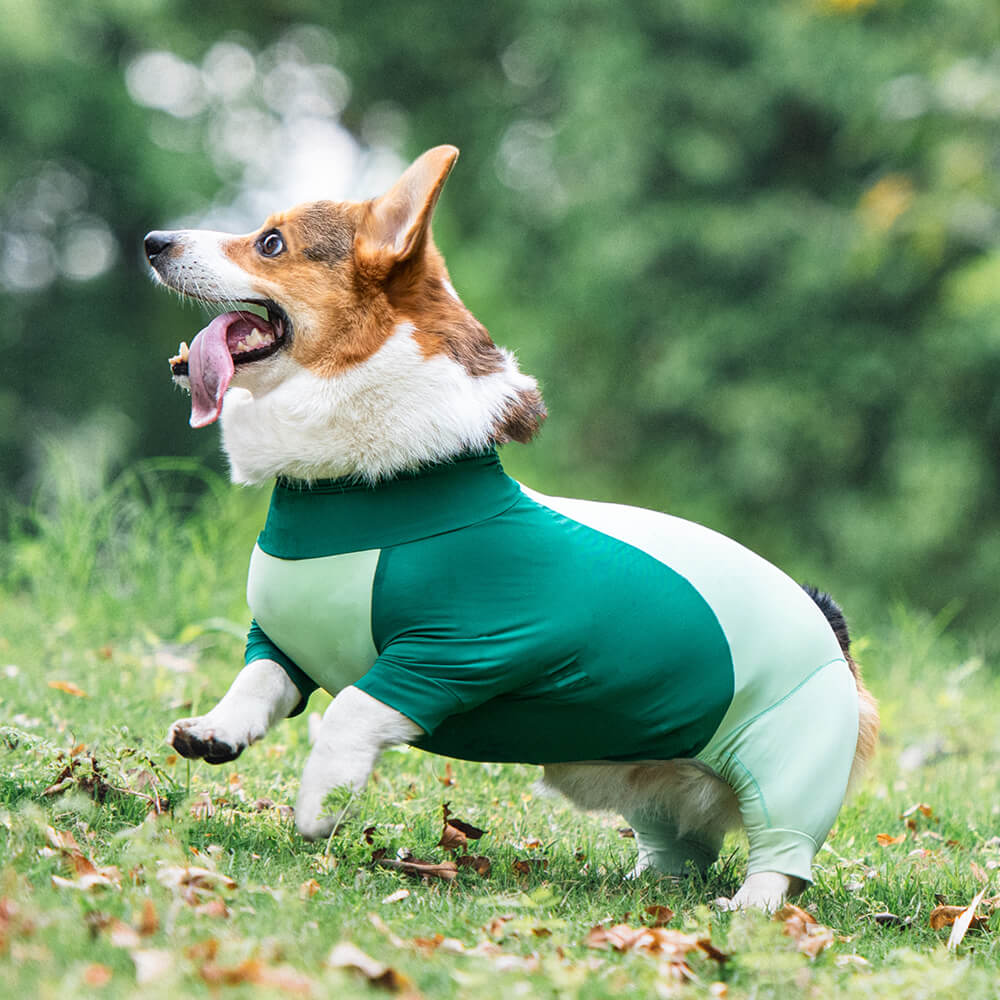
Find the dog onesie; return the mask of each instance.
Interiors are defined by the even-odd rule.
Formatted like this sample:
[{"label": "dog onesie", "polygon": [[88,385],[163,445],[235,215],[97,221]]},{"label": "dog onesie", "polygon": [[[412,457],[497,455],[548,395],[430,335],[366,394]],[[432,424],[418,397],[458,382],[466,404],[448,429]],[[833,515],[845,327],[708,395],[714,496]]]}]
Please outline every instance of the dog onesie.
[{"label": "dog onesie", "polygon": [[[525,489],[505,474],[495,452],[489,450],[370,485],[351,480],[300,482],[279,478],[249,567],[248,600],[254,619],[247,642],[246,663],[265,657],[282,665],[305,699],[319,686],[333,693],[351,684],[406,716],[425,731],[414,745],[459,759],[534,763],[699,761],[734,789],[750,844],[750,872],[774,871],[811,881],[811,860],[826,837],[842,802],[858,738],[858,697],[855,683],[833,631],[814,601],[789,577],[741,545],[706,528],[662,513],[621,505],[546,497]],[[718,846],[681,833],[668,816],[627,815],[641,848],[660,871],[680,875],[689,861],[703,869],[714,860]]]}]

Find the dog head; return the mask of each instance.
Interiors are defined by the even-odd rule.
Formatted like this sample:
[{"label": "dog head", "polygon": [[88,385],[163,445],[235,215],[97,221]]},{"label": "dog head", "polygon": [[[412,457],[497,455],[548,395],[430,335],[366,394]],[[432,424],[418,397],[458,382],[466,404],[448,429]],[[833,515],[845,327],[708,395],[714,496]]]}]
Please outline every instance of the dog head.
[{"label": "dog head", "polygon": [[237,480],[252,482],[280,473],[305,478],[352,474],[371,479],[468,450],[532,437],[546,413],[535,381],[520,373],[512,356],[498,347],[457,296],[430,232],[433,209],[459,151],[442,145],[420,156],[384,195],[363,203],[316,201],[270,217],[258,231],[244,236],[192,230],[148,233],[144,246],[156,279],[182,295],[231,308],[215,318],[170,361],[175,380],[192,393],[191,426],[202,427],[222,417],[224,443]]}]

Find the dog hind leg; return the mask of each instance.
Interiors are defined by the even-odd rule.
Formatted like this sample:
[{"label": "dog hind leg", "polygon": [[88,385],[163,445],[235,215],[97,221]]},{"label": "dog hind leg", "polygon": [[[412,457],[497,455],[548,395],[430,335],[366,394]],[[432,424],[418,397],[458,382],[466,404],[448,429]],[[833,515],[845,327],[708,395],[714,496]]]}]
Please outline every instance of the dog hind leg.
[{"label": "dog hind leg", "polygon": [[682,831],[676,819],[667,814],[659,815],[641,812],[637,814],[624,816],[634,832],[637,848],[637,862],[629,878],[633,878],[650,869],[664,875],[679,877],[689,874],[691,867],[703,876],[711,864],[717,859],[725,831],[719,830]]},{"label": "dog hind leg", "polygon": [[723,776],[735,792],[749,843],[748,878],[731,900],[716,900],[720,908],[756,907],[772,911],[812,880],[811,861],[827,837],[843,801],[858,741],[858,695],[853,677],[844,663],[838,660],[819,669],[780,702],[710,750]]}]

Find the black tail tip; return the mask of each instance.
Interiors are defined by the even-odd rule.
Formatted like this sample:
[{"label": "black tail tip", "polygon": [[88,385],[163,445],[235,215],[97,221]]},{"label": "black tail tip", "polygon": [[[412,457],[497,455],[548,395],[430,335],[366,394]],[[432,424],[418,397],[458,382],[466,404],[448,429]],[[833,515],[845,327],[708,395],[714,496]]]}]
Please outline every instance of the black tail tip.
[{"label": "black tail tip", "polygon": [[848,655],[850,647],[850,637],[846,619],[840,607],[831,595],[807,584],[801,584],[802,588],[821,610],[828,621],[844,654]]}]

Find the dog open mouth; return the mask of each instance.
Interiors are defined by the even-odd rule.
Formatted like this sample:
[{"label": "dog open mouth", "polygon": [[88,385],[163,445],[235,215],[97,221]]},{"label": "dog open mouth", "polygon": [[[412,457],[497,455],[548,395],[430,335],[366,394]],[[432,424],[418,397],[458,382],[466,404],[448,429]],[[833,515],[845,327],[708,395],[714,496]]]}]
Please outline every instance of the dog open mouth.
[{"label": "dog open mouth", "polygon": [[182,342],[176,355],[168,360],[174,377],[188,376],[191,398],[190,425],[198,429],[216,421],[220,415],[224,396],[237,366],[262,360],[274,354],[284,346],[290,334],[290,325],[286,314],[273,302],[260,303],[267,312],[267,318],[249,310],[231,311],[216,317],[195,337],[190,346]]}]

